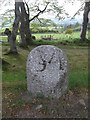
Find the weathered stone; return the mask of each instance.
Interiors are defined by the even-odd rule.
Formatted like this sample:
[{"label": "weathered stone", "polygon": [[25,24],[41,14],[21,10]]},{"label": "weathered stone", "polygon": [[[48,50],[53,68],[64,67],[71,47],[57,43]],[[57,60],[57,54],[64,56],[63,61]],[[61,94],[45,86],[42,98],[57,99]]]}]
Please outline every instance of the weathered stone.
[{"label": "weathered stone", "polygon": [[38,105],[36,108],[36,110],[40,110],[43,106],[42,105]]},{"label": "weathered stone", "polygon": [[82,106],[86,106],[85,103],[84,99],[80,99],[79,102]]},{"label": "weathered stone", "polygon": [[67,60],[66,56],[62,50],[54,46],[48,45],[42,45],[33,49],[28,56],[27,63],[27,81],[28,91],[29,91],[34,94],[32,95],[42,94],[47,97],[48,96],[50,96],[54,98],[58,98],[62,95],[63,95],[67,88],[68,84],[67,75]]}]

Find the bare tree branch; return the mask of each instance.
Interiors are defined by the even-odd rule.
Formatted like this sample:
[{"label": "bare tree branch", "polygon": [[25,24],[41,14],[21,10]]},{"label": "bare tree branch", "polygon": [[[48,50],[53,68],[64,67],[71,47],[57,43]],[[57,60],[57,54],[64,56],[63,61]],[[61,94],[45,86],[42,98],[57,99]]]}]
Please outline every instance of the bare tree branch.
[{"label": "bare tree branch", "polygon": [[4,16],[8,14],[8,13],[13,12],[14,14],[15,9],[11,9],[10,11],[9,9],[5,12],[3,12],[5,13],[0,15]]},{"label": "bare tree branch", "polygon": [[28,14],[29,16],[29,8],[27,3],[25,1],[25,3],[27,7]]},{"label": "bare tree branch", "polygon": [[28,21],[30,22],[36,18],[38,18],[38,16],[46,10],[48,5],[50,2],[47,2],[47,4],[43,10],[40,10],[38,7],[38,11],[40,11],[36,14],[38,15],[36,15]]},{"label": "bare tree branch", "polygon": [[82,8],[85,2],[83,3],[82,3],[81,7],[79,9],[73,16],[71,19],[72,20],[79,12]]},{"label": "bare tree branch", "polygon": [[37,17],[37,19],[38,19],[40,23],[42,23],[40,19]]}]

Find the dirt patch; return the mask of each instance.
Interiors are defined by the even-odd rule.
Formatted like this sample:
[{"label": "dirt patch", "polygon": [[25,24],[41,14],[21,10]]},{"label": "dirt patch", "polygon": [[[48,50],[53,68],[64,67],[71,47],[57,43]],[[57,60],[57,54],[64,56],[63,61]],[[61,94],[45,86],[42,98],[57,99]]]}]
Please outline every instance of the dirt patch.
[{"label": "dirt patch", "polygon": [[81,89],[83,90],[76,89],[78,90],[69,90],[67,94],[63,95],[62,97],[57,100],[58,99],[45,98],[44,96],[32,97],[32,95],[27,92],[24,92],[18,94],[20,95],[15,95],[15,94],[8,92],[10,93],[3,93],[3,117],[6,118],[88,118],[88,90],[86,89]]}]

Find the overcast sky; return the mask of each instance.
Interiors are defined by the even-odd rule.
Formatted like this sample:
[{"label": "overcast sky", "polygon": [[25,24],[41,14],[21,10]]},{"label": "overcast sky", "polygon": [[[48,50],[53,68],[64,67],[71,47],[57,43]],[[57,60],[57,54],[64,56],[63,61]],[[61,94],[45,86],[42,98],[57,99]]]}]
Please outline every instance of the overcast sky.
[{"label": "overcast sky", "polygon": [[[59,5],[63,5],[64,7],[64,8],[71,17],[75,14],[80,7],[82,3],[80,1],[76,0],[74,0],[74,4],[72,6],[72,3],[67,2],[65,5],[64,2],[66,0],[58,0],[59,4]],[[7,9],[14,9],[14,0],[5,0],[0,0],[0,14],[4,13]],[[54,14],[50,13],[45,13],[39,16],[41,17],[53,19],[55,18]],[[75,18],[78,19],[82,19],[83,17],[83,11],[81,14],[76,16]],[[31,2],[31,3],[35,1],[35,0],[25,0],[30,2]],[[41,3],[45,0],[36,0],[38,1]],[[8,4],[4,4],[6,3],[6,1],[9,1]],[[5,2],[3,3],[2,4],[3,1]],[[10,1],[10,5],[9,3]]]},{"label": "overcast sky", "polygon": [[[69,14],[72,15],[80,8],[81,4],[81,2],[77,0],[74,0],[74,4],[72,6],[72,3],[70,3],[62,4],[64,3],[65,0],[58,0],[60,6],[61,5],[63,4],[64,5],[64,7]],[[0,7],[1,11],[0,9],[0,14],[4,12],[6,9],[10,9],[14,8],[14,0],[0,0]],[[11,1],[10,2],[11,5],[9,5],[9,2],[8,2],[8,6],[7,4],[5,7],[5,2],[4,3],[4,4],[2,3],[3,1]],[[31,1],[27,0],[25,0],[31,2],[31,3],[35,1],[36,0],[29,0]],[[41,2],[44,0],[39,0],[41,4]]]}]

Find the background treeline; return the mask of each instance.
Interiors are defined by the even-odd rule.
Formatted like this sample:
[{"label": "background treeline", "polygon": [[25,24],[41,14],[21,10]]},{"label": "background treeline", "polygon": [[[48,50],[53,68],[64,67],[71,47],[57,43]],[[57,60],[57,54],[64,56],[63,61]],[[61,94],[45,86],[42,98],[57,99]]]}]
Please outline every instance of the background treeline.
[{"label": "background treeline", "polygon": [[[67,23],[62,25],[58,22],[59,23],[56,23],[50,19],[40,18],[40,22],[39,20],[33,20],[30,25],[31,33],[62,33],[66,31],[68,29],[69,31],[69,29],[73,31],[74,33],[74,31],[77,32],[81,30],[81,24],[80,24],[77,22],[73,24],[69,24]],[[4,32],[6,28],[9,28],[11,31],[11,28],[13,20],[9,20],[12,21],[10,26],[10,24],[7,23],[9,23],[7,19],[6,18],[3,24],[2,22],[2,26],[0,31],[0,35],[4,35]],[[18,29],[18,33],[19,35],[19,31]]]}]

